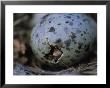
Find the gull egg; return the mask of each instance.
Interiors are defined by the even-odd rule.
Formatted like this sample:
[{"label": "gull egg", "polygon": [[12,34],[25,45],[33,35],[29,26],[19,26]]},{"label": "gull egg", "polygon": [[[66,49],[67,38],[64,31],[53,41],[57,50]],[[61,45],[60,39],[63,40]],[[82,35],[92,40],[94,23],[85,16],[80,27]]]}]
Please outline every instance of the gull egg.
[{"label": "gull egg", "polygon": [[91,51],[93,51],[96,45],[97,39],[97,25],[95,21],[89,16],[83,13],[55,13],[51,14],[46,14],[41,17],[40,18],[36,25],[33,29],[31,35],[31,46],[34,53],[37,58],[38,59],[42,61],[42,62],[46,62],[46,64],[56,65],[63,66],[68,66],[72,65],[86,57],[86,56],[90,54]]}]

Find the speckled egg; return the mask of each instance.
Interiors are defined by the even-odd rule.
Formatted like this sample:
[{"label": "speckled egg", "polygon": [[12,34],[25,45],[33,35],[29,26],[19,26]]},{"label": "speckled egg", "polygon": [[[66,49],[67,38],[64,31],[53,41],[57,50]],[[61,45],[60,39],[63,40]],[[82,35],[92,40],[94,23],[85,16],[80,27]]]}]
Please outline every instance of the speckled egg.
[{"label": "speckled egg", "polygon": [[93,51],[96,44],[97,38],[97,25],[95,21],[90,17],[87,15],[83,13],[70,13],[72,14],[66,13],[61,13],[57,14],[58,13],[54,14],[46,14],[40,18],[39,22],[37,22],[36,26],[33,28],[31,36],[31,46],[34,53],[37,58],[38,59],[42,61],[42,62],[46,62],[46,64],[58,65],[63,66],[68,66],[72,65],[77,62],[83,59],[83,58],[87,58],[85,57],[90,54],[91,51]]}]

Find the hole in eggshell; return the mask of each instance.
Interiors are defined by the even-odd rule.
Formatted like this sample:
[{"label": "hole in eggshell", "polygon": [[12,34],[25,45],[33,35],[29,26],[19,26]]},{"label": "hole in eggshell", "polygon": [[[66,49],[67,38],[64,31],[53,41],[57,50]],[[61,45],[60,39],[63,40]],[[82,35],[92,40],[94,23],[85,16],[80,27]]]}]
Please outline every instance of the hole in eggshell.
[{"label": "hole in eggshell", "polygon": [[63,51],[62,53],[61,49],[57,48],[59,47],[57,46],[50,45],[50,49],[51,48],[49,53],[47,54],[45,54],[45,58],[51,62],[52,63],[58,63],[59,60],[62,55]]}]

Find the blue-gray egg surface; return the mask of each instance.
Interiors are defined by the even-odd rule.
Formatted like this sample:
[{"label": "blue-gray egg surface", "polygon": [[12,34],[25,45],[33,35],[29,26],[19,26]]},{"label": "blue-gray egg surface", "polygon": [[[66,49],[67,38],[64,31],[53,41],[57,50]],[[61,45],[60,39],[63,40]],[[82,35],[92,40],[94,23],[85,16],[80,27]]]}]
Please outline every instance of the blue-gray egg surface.
[{"label": "blue-gray egg surface", "polygon": [[95,21],[90,17],[87,15],[83,13],[54,13],[52,14],[45,14],[36,25],[33,29],[31,35],[31,46],[33,51],[37,58],[41,60],[43,62],[47,62],[47,64],[51,64],[56,65],[54,64],[59,64],[63,66],[64,65],[68,66],[73,64],[81,60],[86,57],[86,56],[90,54],[90,52],[94,50],[96,42],[97,42],[97,25]]}]

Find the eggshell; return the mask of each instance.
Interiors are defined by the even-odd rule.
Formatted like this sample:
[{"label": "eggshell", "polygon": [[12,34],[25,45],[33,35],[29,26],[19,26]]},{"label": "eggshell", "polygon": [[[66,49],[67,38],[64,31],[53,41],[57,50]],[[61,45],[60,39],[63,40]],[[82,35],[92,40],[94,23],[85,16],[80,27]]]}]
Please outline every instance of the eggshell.
[{"label": "eggshell", "polygon": [[[52,14],[46,14],[40,18],[39,23],[38,21],[36,25],[33,29],[31,35],[31,46],[33,51],[37,58],[41,60],[43,62],[48,62],[45,64],[52,64],[54,65],[59,64],[63,66],[69,66],[83,59],[83,58],[87,58],[85,57],[90,54],[91,51],[93,51],[96,45],[97,37],[97,25],[95,21],[90,17],[87,15],[83,13],[56,13]],[[45,56],[50,53],[51,49],[51,47],[49,46],[57,46],[57,47],[62,53],[62,55],[55,61],[53,57],[49,58]]]}]

